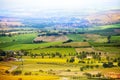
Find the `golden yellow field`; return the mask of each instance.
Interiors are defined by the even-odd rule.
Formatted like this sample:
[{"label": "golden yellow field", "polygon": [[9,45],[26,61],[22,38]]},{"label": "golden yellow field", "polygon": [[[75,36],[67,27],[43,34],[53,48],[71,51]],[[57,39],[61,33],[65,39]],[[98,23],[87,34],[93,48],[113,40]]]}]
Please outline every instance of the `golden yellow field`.
[{"label": "golden yellow field", "polygon": [[28,76],[21,76],[23,75],[19,76],[12,76],[2,75],[1,77],[0,75],[0,80],[59,80],[59,77],[55,76],[32,76],[34,75]]}]

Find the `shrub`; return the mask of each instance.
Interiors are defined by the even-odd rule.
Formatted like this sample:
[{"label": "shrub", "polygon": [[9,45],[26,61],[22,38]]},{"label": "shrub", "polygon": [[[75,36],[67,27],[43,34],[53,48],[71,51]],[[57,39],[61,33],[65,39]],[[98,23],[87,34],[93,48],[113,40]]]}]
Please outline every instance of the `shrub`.
[{"label": "shrub", "polygon": [[103,63],[103,67],[106,68],[108,67],[108,64],[107,63]]},{"label": "shrub", "polygon": [[3,59],[0,55],[0,61],[3,61]]},{"label": "shrub", "polygon": [[108,62],[108,67],[110,67],[110,68],[114,66],[113,63],[114,62]]},{"label": "shrub", "polygon": [[31,72],[25,72],[24,75],[31,75]]},{"label": "shrub", "polygon": [[43,70],[39,70],[39,72],[45,72]]},{"label": "shrub", "polygon": [[114,67],[113,62],[109,62],[107,63],[103,63],[103,67],[105,68],[109,68]]},{"label": "shrub", "polygon": [[120,67],[120,62],[118,62],[118,66]]},{"label": "shrub", "polygon": [[95,65],[96,68],[100,67],[98,66],[100,65]]},{"label": "shrub", "polygon": [[15,75],[19,75],[23,72],[20,70],[15,70],[17,71],[13,71],[12,74]]},{"label": "shrub", "polygon": [[83,71],[85,69],[82,67],[80,67],[80,71]]},{"label": "shrub", "polygon": [[101,77],[102,76],[101,73],[99,73],[95,75],[97,76],[95,77]]},{"label": "shrub", "polygon": [[80,61],[77,63],[85,63],[85,61]]},{"label": "shrub", "polygon": [[71,72],[71,70],[69,69],[65,70],[68,72]]},{"label": "shrub", "polygon": [[69,62],[73,63],[75,60],[74,56],[73,58],[72,56]]},{"label": "shrub", "polygon": [[86,64],[86,68],[89,68],[91,66],[87,65]]},{"label": "shrub", "polygon": [[7,69],[5,72],[5,73],[9,74],[10,73]]},{"label": "shrub", "polygon": [[85,73],[83,74],[87,76],[87,78],[91,78],[93,76],[89,73]]},{"label": "shrub", "polygon": [[18,80],[22,80],[22,78],[18,78]]},{"label": "shrub", "polygon": [[90,68],[93,69],[94,67],[95,66],[91,65]]}]

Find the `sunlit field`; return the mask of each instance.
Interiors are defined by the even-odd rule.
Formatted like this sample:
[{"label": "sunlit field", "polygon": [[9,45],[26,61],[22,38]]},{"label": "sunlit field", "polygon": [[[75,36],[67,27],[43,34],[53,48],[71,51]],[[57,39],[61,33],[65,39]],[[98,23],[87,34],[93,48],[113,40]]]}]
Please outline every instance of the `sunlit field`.
[{"label": "sunlit field", "polygon": [[36,0],[0,0],[0,80],[120,80],[120,9],[119,0],[40,0],[34,1]]}]

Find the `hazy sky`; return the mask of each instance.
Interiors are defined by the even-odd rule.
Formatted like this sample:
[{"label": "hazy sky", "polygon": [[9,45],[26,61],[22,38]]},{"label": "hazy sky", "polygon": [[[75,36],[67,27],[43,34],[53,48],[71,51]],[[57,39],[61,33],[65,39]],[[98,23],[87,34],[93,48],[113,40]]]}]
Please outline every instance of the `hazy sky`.
[{"label": "hazy sky", "polygon": [[[120,0],[0,0],[0,15],[5,13],[4,12],[13,12],[15,11],[22,12],[25,14],[29,13],[27,12],[35,13],[41,11],[59,10],[63,10],[65,11],[69,10],[71,11],[86,10],[100,10],[104,9],[102,10],[116,9],[120,9]],[[2,14],[2,11],[5,11],[3,12]]]}]

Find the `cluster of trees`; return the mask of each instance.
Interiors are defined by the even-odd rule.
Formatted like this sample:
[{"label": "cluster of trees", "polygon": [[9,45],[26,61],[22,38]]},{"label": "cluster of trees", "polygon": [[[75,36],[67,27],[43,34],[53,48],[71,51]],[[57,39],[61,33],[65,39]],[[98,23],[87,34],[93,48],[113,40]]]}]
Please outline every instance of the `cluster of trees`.
[{"label": "cluster of trees", "polygon": [[54,32],[47,32],[46,30],[46,34],[40,34],[37,36],[59,36],[61,34]]},{"label": "cluster of trees", "polygon": [[84,73],[84,75],[88,76],[86,77],[90,79],[91,77],[91,79],[96,77],[96,79],[100,79],[101,76],[104,76],[100,73],[94,74],[88,73]]},{"label": "cluster of trees", "polygon": [[33,43],[41,43],[45,41],[39,40],[33,40]]},{"label": "cluster of trees", "polygon": [[[115,66],[113,63],[114,62],[110,62],[106,63],[103,63],[103,67],[106,68],[111,68]],[[120,61],[118,61],[117,65],[120,67]]]},{"label": "cluster of trees", "polygon": [[70,39],[64,42],[62,43],[69,43],[74,41]]},{"label": "cluster of trees", "polygon": [[105,68],[109,68],[114,67],[113,62],[109,62],[107,63],[103,63],[103,67]]},{"label": "cluster of trees", "polygon": [[84,71],[85,69],[89,69],[98,68],[101,66],[97,65],[86,65],[81,67],[80,66],[80,71]]},{"label": "cluster of trees", "polygon": [[49,58],[51,58],[60,57],[58,58],[66,57],[65,53],[63,56],[61,53],[57,52],[55,53],[48,53],[44,54],[46,53],[35,54],[31,53],[29,54],[32,58],[36,58],[37,56],[41,56],[41,58],[44,58],[45,56],[49,56]]},{"label": "cluster of trees", "polygon": [[68,58],[66,62],[70,62],[71,63],[75,62],[75,57],[71,57],[69,60]]},{"label": "cluster of trees", "polygon": [[14,75],[18,75],[22,74],[22,70],[15,70],[14,72],[13,70],[11,74]]},{"label": "cluster of trees", "polygon": [[101,60],[101,57],[102,53],[100,51],[99,53],[93,52],[86,52],[82,51],[84,52],[76,53],[77,58],[82,59],[86,58],[88,56],[86,55],[92,56],[93,59]]}]

